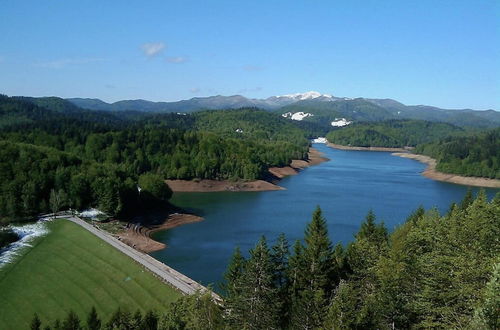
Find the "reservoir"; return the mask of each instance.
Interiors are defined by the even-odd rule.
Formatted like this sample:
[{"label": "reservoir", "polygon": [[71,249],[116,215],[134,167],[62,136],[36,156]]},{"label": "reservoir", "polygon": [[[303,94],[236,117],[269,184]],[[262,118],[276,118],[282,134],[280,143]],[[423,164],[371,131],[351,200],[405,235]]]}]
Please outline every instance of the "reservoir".
[{"label": "reservoir", "polygon": [[[403,222],[409,214],[421,205],[427,209],[437,207],[441,213],[446,212],[453,201],[459,202],[467,190],[466,186],[435,181],[419,175],[427,166],[414,160],[391,156],[390,152],[346,151],[333,149],[321,144],[314,144],[316,148],[331,160],[303,170],[300,174],[283,179],[279,185],[287,189],[281,191],[255,192],[175,193],[171,203],[204,217],[205,221],[184,225],[170,230],[155,233],[153,238],[166,244],[168,248],[150,254],[156,258],[204,285],[220,283],[228,262],[236,246],[240,247],[244,256],[264,234],[271,246],[280,233],[284,232],[291,246],[296,239],[302,239],[306,223],[310,221],[313,210],[319,204],[328,223],[329,234],[334,244],[339,243],[346,244],[350,242],[370,209],[374,211],[378,221],[383,221],[390,231]],[[486,189],[488,196],[492,198],[499,189]]]}]

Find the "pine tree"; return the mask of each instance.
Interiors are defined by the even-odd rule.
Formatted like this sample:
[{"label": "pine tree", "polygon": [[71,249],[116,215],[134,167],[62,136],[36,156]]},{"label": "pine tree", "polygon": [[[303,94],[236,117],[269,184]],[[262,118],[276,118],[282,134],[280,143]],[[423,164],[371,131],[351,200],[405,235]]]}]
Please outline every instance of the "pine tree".
[{"label": "pine tree", "polygon": [[243,313],[240,317],[241,322],[240,326],[244,328],[257,329],[268,329],[277,328],[279,324],[279,314],[280,304],[274,283],[273,272],[273,266],[271,261],[270,252],[267,246],[265,237],[262,237],[254,249],[250,250],[250,256],[242,279],[241,310]]},{"label": "pine tree", "polygon": [[67,315],[65,320],[64,320],[62,324],[62,328],[65,330],[80,330],[81,328],[80,324],[80,320],[78,316],[74,311],[70,310]]},{"label": "pine tree", "polygon": [[332,244],[328,236],[328,231],[326,221],[323,217],[319,205],[314,212],[312,220],[306,227],[304,242],[305,240],[304,256],[306,264],[306,268],[303,270],[307,276],[307,289],[314,291],[319,289],[326,290],[329,285],[329,278],[332,268]]},{"label": "pine tree", "polygon": [[41,326],[41,322],[39,318],[37,313],[35,313],[30,325],[30,329],[33,330],[40,330]]},{"label": "pine tree", "polygon": [[289,259],[290,255],[288,242],[284,234],[281,233],[278,238],[276,244],[272,247],[271,256],[274,272],[274,282],[277,289],[279,300],[281,303],[281,307],[279,312],[280,316],[280,327],[285,328],[288,323],[290,304],[288,292],[289,288],[289,282],[287,274]]},{"label": "pine tree", "polygon": [[223,284],[223,288],[226,292],[226,296],[229,297],[235,296],[239,294],[239,282],[243,274],[245,267],[246,260],[242,255],[239,247],[236,247],[234,251],[230,261],[226,272],[224,276],[225,283]]},{"label": "pine tree", "polygon": [[158,317],[154,312],[150,310],[144,316],[140,324],[140,329],[143,330],[156,330],[158,325]]},{"label": "pine tree", "polygon": [[307,329],[317,328],[321,326],[325,314],[329,296],[336,283],[331,283],[331,277],[333,273],[333,253],[331,241],[328,236],[328,232],[326,222],[322,215],[319,205],[313,213],[312,221],[306,227],[303,251],[300,256],[294,256],[293,266],[297,267],[296,281],[292,296],[292,310],[291,321],[292,327],[297,327]]},{"label": "pine tree", "polygon": [[466,193],[459,205],[460,209],[464,211],[471,205],[474,200],[474,197],[471,189],[469,188],[468,188]]},{"label": "pine tree", "polygon": [[305,269],[304,262],[304,248],[301,242],[298,239],[294,244],[293,249],[293,253],[289,259],[289,263],[287,271],[287,279],[288,277],[290,295],[295,296],[298,292],[304,288],[304,281],[306,280],[301,277],[304,275],[302,269]]},{"label": "pine tree", "polygon": [[101,329],[101,321],[98,317],[97,312],[94,306],[93,306],[90,311],[87,318],[87,328],[90,330],[97,330]]}]

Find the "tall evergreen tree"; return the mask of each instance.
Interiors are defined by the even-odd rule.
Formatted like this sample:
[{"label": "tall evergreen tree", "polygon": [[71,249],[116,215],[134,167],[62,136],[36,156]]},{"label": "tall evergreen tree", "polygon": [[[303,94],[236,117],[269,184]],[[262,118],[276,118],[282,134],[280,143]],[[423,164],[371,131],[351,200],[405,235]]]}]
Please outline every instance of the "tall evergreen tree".
[{"label": "tall evergreen tree", "polygon": [[474,201],[474,197],[471,188],[468,188],[466,193],[459,205],[460,209],[465,211],[473,202]]},{"label": "tall evergreen tree", "polygon": [[41,322],[39,318],[37,313],[35,313],[33,318],[30,324],[30,329],[33,330],[40,330],[41,326]]},{"label": "tall evergreen tree", "polygon": [[250,252],[250,256],[242,279],[241,310],[243,313],[240,317],[242,328],[255,329],[273,329],[279,327],[279,312],[281,304],[277,292],[274,281],[273,270],[273,265],[271,261],[270,252],[267,246],[265,237],[262,237],[255,247]]},{"label": "tall evergreen tree", "polygon": [[101,321],[98,316],[97,312],[94,306],[93,306],[90,311],[87,318],[87,326],[88,330],[97,330],[101,329]]},{"label": "tall evergreen tree", "polygon": [[333,255],[332,244],[328,236],[328,231],[325,219],[323,218],[321,209],[318,206],[314,212],[311,222],[306,227],[304,240],[305,244],[301,256],[297,256],[298,260],[294,260],[294,264],[298,265],[298,270],[296,275],[297,281],[292,298],[292,312],[291,319],[292,327],[296,327],[308,329],[320,327],[323,321],[329,297],[332,289],[337,284],[331,282],[330,278],[333,273]]},{"label": "tall evergreen tree", "polygon": [[78,330],[82,329],[81,325],[80,324],[80,320],[77,314],[72,310],[70,310],[67,315],[62,324],[62,328],[65,330]]},{"label": "tall evergreen tree", "polygon": [[288,323],[289,316],[290,302],[288,292],[289,294],[289,282],[287,273],[290,254],[289,249],[289,245],[284,233],[281,233],[278,238],[276,244],[272,247],[271,256],[274,272],[274,280],[280,302],[282,303],[279,313],[280,317],[280,328],[285,328]]},{"label": "tall evergreen tree", "polygon": [[237,326],[241,321],[241,317],[244,313],[242,309],[243,308],[242,297],[242,289],[243,291],[242,283],[247,261],[245,259],[242,255],[239,247],[236,247],[230,261],[225,274],[224,275],[224,283],[222,284],[222,288],[225,292],[226,297],[224,305],[227,311],[227,321],[233,326]]}]

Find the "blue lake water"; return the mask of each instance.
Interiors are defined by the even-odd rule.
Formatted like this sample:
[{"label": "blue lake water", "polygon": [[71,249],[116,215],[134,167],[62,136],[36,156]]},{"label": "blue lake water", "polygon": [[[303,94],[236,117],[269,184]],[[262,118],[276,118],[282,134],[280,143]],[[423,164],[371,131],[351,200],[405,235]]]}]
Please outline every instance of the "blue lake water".
[{"label": "blue lake water", "polygon": [[[333,242],[349,243],[370,209],[374,211],[379,221],[383,221],[390,230],[403,222],[411,212],[421,205],[427,209],[435,206],[444,214],[452,201],[460,202],[468,187],[430,180],[420,175],[426,165],[413,160],[393,156],[387,152],[345,151],[328,148],[324,145],[317,144],[313,146],[323,152],[330,161],[306,169],[298,175],[285,178],[279,184],[288,190],[265,192],[175,193],[172,200],[174,204],[204,217],[205,221],[185,225],[166,231],[156,233],[154,238],[167,244],[168,248],[150,255],[203,284],[219,283],[235,246],[239,246],[245,254],[263,234],[272,243],[281,232],[285,233],[290,243],[302,238],[306,224],[316,206],[320,206],[327,221],[330,236]],[[492,197],[499,189],[487,189],[488,196]]]}]

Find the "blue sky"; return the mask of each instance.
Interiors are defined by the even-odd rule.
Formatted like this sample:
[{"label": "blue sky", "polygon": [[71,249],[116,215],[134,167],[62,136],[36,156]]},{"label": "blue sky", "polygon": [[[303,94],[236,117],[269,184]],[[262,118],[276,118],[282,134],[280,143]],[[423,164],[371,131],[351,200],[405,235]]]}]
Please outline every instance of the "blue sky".
[{"label": "blue sky", "polygon": [[262,97],[313,90],[338,96],[355,97],[392,98],[407,104],[426,104],[449,108],[500,109],[500,2],[496,0],[446,1],[333,1],[143,1],[41,1],[3,0],[0,10],[0,92],[9,95],[80,97],[94,97],[109,101],[140,98],[158,101],[172,101],[197,96],[242,94],[248,97]]}]

